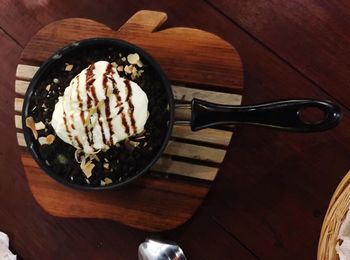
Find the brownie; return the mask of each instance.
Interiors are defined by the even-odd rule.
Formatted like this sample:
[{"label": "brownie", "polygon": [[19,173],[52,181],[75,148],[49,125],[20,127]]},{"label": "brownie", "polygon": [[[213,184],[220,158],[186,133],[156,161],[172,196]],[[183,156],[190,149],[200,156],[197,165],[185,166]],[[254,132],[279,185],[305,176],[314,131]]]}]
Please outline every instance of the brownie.
[{"label": "brownie", "polygon": [[76,148],[64,142],[58,137],[50,124],[55,105],[58,101],[58,97],[63,95],[65,89],[73,78],[92,63],[102,60],[110,62],[117,66],[130,66],[126,58],[129,54],[115,48],[100,48],[86,47],[79,52],[61,58],[51,67],[44,80],[40,82],[34,91],[30,99],[28,117],[32,116],[35,122],[43,122],[46,129],[38,130],[38,136],[56,135],[52,144],[40,144],[37,139],[34,144],[38,153],[55,175],[64,180],[78,185],[96,187],[116,184],[123,182],[139,173],[152,161],[160,149],[166,137],[169,118],[169,100],[165,89],[156,71],[140,57],[143,64],[142,68],[143,72],[136,79],[124,71],[118,71],[119,75],[137,83],[148,96],[148,110],[150,114],[145,125],[145,130],[141,135],[129,137],[129,139],[120,142],[106,151],[100,151],[92,161],[95,165],[91,176],[87,177],[80,168],[80,164],[76,159]]}]

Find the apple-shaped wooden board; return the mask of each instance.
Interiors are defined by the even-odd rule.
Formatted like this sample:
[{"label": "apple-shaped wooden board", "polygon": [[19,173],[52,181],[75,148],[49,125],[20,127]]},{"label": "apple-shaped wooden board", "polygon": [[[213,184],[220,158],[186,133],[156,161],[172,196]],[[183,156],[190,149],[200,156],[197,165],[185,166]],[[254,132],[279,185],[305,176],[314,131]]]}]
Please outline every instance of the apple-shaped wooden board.
[{"label": "apple-shaped wooden board", "polygon": [[[49,213],[55,216],[66,217],[110,219],[134,227],[150,231],[160,231],[172,229],[182,224],[192,216],[203,201],[216,175],[223,160],[233,132],[227,130],[207,129],[192,133],[189,126],[174,126],[171,140],[165,152],[166,156],[162,157],[148,174],[122,189],[99,192],[85,192],[66,187],[53,180],[41,170],[26,149],[22,148],[22,161],[30,189],[37,202]],[[40,65],[57,50],[73,41],[97,37],[103,37],[123,39],[139,46],[151,54],[163,68],[172,84],[175,99],[188,101],[195,97],[218,103],[240,105],[243,85],[243,71],[240,58],[234,47],[216,35],[197,29],[179,27],[156,31],[167,19],[166,13],[142,10],[136,13],[118,30],[113,30],[95,21],[77,18],[60,20],[45,26],[32,38],[23,51],[20,63],[17,68],[16,79],[15,119],[19,147],[25,147],[22,129],[21,116],[23,97],[30,81]],[[188,118],[190,111],[181,110],[176,113],[177,118]]]}]

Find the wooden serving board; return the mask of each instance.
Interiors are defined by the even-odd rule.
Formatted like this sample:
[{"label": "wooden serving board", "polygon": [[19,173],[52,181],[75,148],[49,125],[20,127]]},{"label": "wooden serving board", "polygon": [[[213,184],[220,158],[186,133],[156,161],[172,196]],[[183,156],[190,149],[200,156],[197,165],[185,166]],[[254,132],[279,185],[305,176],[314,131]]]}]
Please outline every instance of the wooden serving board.
[{"label": "wooden serving board", "polygon": [[350,206],[350,170],[342,180],[339,184],[333,195],[323,222],[320,237],[318,248],[318,260],[338,260],[339,257],[336,251],[336,245],[338,242],[338,237],[341,225],[345,218]]},{"label": "wooden serving board", "polygon": [[[192,132],[189,126],[175,126],[172,134],[172,138],[163,156],[156,164],[148,175],[121,189],[101,192],[85,192],[68,188],[54,181],[39,168],[26,149],[22,149],[22,161],[30,189],[36,200],[46,211],[55,216],[85,218],[97,218],[114,220],[130,226],[150,231],[161,231],[174,228],[188,220],[200,206],[219,170],[232,136],[232,131],[209,129]],[[96,37],[119,38],[135,44],[143,48],[153,56],[160,64],[173,84],[172,89],[177,100],[188,101],[195,97],[218,103],[237,105],[241,103],[241,95],[243,87],[243,71],[240,58],[234,47],[217,36],[201,30],[188,28],[173,28],[156,31],[167,19],[166,13],[144,10],[136,13],[117,31],[91,20],[76,18],[57,21],[44,27],[32,38],[23,51],[20,63],[17,68],[15,87],[16,94],[15,105],[15,118],[19,146],[26,147],[22,131],[21,115],[23,98],[30,81],[40,65],[56,51],[67,44],[79,40]],[[175,114],[177,118],[188,118],[190,111],[180,110]]]}]

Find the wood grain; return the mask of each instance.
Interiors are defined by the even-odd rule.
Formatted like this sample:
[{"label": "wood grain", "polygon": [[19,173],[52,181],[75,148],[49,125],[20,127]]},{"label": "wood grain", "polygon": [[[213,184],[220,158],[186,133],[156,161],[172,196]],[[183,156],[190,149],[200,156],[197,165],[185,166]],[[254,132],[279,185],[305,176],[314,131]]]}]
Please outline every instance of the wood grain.
[{"label": "wood grain", "polygon": [[231,131],[220,130],[216,129],[203,129],[197,132],[193,132],[188,126],[175,125],[173,128],[172,135],[174,137],[181,138],[185,138],[185,139],[198,141],[205,142],[213,144],[217,144],[227,146],[229,145],[232,135]]},{"label": "wood grain", "polygon": [[179,156],[209,162],[222,163],[223,161],[227,150],[214,148],[198,145],[196,145],[184,143],[174,141],[170,141],[164,153],[166,154]]},{"label": "wood grain", "polygon": [[[25,152],[22,156],[22,160],[32,193],[39,204],[52,215],[66,217],[98,218],[114,220],[135,227],[150,231],[160,231],[175,228],[190,218],[204,199],[210,187],[209,183],[196,182],[196,180],[214,181],[219,168],[206,165],[212,163],[217,165],[223,161],[226,153],[226,149],[207,147],[208,143],[219,140],[219,144],[228,144],[232,132],[212,129],[201,133],[189,135],[188,130],[178,129],[176,139],[169,143],[162,158],[153,166],[152,171],[160,173],[163,178],[157,179],[157,183],[167,186],[171,179],[167,179],[169,175],[179,175],[187,177],[178,181],[178,185],[193,186],[186,198],[178,197],[166,189],[153,189],[151,184],[155,181],[153,177],[148,177],[153,181],[142,186],[141,194],[136,196],[134,188],[124,189],[116,195],[105,191],[104,195],[86,195],[77,191],[63,187],[54,181],[41,180],[43,173],[31,157]],[[23,96],[30,81],[38,69],[38,66],[30,66],[24,63],[43,61],[48,49],[46,43],[57,50],[67,38],[74,37],[89,38],[90,34],[108,33],[105,37],[120,37],[124,39],[129,35],[137,35],[133,42],[138,41],[140,37],[158,42],[151,48],[160,61],[161,65],[167,67],[166,63],[175,56],[181,55],[187,59],[184,66],[194,66],[190,73],[193,81],[182,78],[187,83],[207,84],[207,77],[200,76],[203,72],[194,63],[211,65],[209,76],[212,80],[216,80],[219,86],[226,87],[226,91],[222,89],[203,90],[195,87],[172,86],[176,91],[175,96],[186,102],[195,97],[206,98],[212,101],[228,101],[235,104],[240,104],[242,97],[238,94],[227,93],[228,89],[239,91],[242,84],[241,80],[237,80],[243,69],[234,67],[241,65],[237,52],[225,42],[216,36],[196,29],[181,28],[167,29],[173,33],[168,36],[151,28],[160,26],[166,20],[166,15],[162,13],[149,11],[138,11],[117,33],[104,26],[93,21],[81,19],[69,19],[58,21],[43,28],[28,44],[22,53],[22,64],[17,65],[15,88],[19,97],[15,98],[15,112],[21,113],[23,105]],[[230,72],[237,76],[235,81],[219,79],[222,68],[212,61],[212,56],[225,56],[224,64],[231,65]],[[174,49],[169,43],[189,35],[191,32],[191,40],[184,43],[184,47],[174,54]],[[191,60],[184,54],[194,47],[202,49],[203,54],[195,56]],[[17,133],[17,141],[20,146],[25,146],[24,138],[22,133]],[[169,203],[173,204],[173,210],[169,213],[172,217],[161,215],[168,209]],[[170,80],[178,81],[178,72],[168,73]],[[15,118],[16,128],[21,129],[21,118],[18,114]],[[113,197],[111,202],[113,206],[106,207],[106,197]],[[204,140],[209,133],[214,133],[211,141]],[[177,66],[181,69],[178,61],[172,64],[172,70]],[[197,144],[186,143],[189,140],[195,140]],[[202,192],[198,192],[197,185],[201,186]],[[210,51],[210,56],[203,53]],[[190,177],[192,182],[186,183]],[[182,207],[178,207],[177,203],[181,203]],[[237,63],[230,63],[235,59]],[[70,197],[70,201],[63,199]],[[180,200],[175,202],[176,197]],[[159,47],[156,51],[155,46]],[[143,24],[146,18],[147,22]]]},{"label": "wood grain", "polygon": [[[345,173],[350,168],[349,131],[349,115],[346,108],[342,107],[344,117],[339,127],[330,131],[316,134],[306,135],[278,132],[260,128],[242,127],[238,128],[223,166],[226,174],[219,174],[215,185],[211,191],[215,198],[210,205],[210,211],[215,219],[263,259],[316,259],[317,245],[324,215],[333,192]],[[250,104],[273,100],[295,97],[303,97],[327,99],[333,98],[307,78],[301,75],[273,53],[267,50],[238,27],[234,27],[230,35],[225,34],[225,28],[215,29],[213,25],[208,27],[220,35],[227,35],[229,41],[233,42],[245,61],[244,65],[246,78],[245,87],[244,104]],[[268,242],[262,243],[263,238]]]},{"label": "wood grain", "polygon": [[238,94],[226,93],[225,93],[218,91],[211,91],[192,88],[174,85],[172,85],[173,94],[175,99],[181,101],[190,101],[194,98],[196,98],[206,100],[210,102],[224,104],[238,105],[241,104],[242,98],[242,96]]},{"label": "wood grain", "polygon": [[218,169],[214,167],[211,167],[199,165],[193,163],[189,163],[177,161],[175,161],[168,159],[164,158],[160,158],[157,162],[152,169],[153,170],[161,172],[167,172],[188,177],[202,179],[210,181],[213,181],[217,175]]},{"label": "wood grain", "polygon": [[[173,180],[160,180],[147,178],[143,178],[133,185],[123,189],[104,192],[83,192],[62,186],[58,184],[42,171],[29,155],[23,154],[22,160],[30,186],[32,193],[40,205],[43,205],[47,211],[54,215],[64,217],[96,218],[109,219],[115,220],[119,222],[132,223],[133,227],[144,229],[151,231],[157,231],[169,228],[173,228],[175,224],[180,224],[187,220],[189,211],[195,210],[196,206],[206,194],[208,190],[206,186],[196,186],[192,184],[187,184],[182,182],[178,183]],[[166,198],[167,203],[178,209],[183,214],[174,214],[170,211],[164,210],[164,201]],[[153,225],[147,225],[152,221]],[[59,200],[56,199],[59,194]],[[184,199],[186,203],[181,202]],[[46,196],[42,196],[43,192]],[[149,202],[152,202],[151,207]]]},{"label": "wood grain", "polygon": [[[214,6],[233,20],[233,21],[246,30],[253,36],[311,80],[316,83],[335,98],[339,100],[348,108],[350,108],[350,94],[349,81],[347,75],[350,68],[350,54],[349,50],[350,40],[350,27],[347,25],[350,17],[350,6],[348,1],[322,1],[314,0],[306,1],[302,0],[290,1],[286,0],[282,1],[257,1],[253,0],[245,1],[213,0],[209,0]],[[257,20],[262,21],[257,24]],[[287,25],[288,30],[285,29]]]},{"label": "wood grain", "polygon": [[[48,25],[37,33],[29,42],[23,52],[21,57],[26,63],[30,62],[38,64],[49,57],[60,48],[68,44],[78,40],[96,37],[104,37],[119,38],[135,44],[141,47],[151,54],[162,66],[168,77],[175,81],[202,84],[217,86],[221,86],[236,89],[242,89],[243,77],[243,72],[240,58],[234,47],[216,35],[201,30],[181,27],[168,29],[152,33],[152,31],[145,29],[141,22],[147,14],[151,17],[155,12],[150,11],[139,11],[132,19],[139,19],[135,16],[141,16],[140,25],[136,24],[135,21],[131,21],[130,28],[128,22],[122,30],[115,31],[109,28],[104,25],[91,20],[74,18],[57,21]],[[165,14],[159,15],[152,18],[151,24],[159,26],[165,21]],[[160,50],[171,50],[172,56],[169,60],[169,53]],[[181,44],[173,45],[181,38]],[[194,51],[197,55],[188,55]],[[79,31],[78,35],[75,31]],[[51,39],[48,43],[47,39]]]}]

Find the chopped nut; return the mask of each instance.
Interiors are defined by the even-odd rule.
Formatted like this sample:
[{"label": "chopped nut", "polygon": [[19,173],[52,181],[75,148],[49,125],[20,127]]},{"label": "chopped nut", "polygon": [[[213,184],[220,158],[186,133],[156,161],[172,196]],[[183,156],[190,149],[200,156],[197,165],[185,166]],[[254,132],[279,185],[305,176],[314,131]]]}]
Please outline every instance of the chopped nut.
[{"label": "chopped nut", "polygon": [[126,61],[126,58],[124,57],[121,58],[122,61]]},{"label": "chopped nut", "polygon": [[105,186],[107,184],[102,180],[100,180],[100,186]]},{"label": "chopped nut", "polygon": [[47,139],[46,137],[39,137],[38,140],[39,144],[42,145],[48,144]]},{"label": "chopped nut", "polygon": [[132,73],[131,77],[133,80],[137,78],[138,77],[138,73],[136,67],[133,67],[132,69]]},{"label": "chopped nut", "polygon": [[96,155],[98,154],[92,154],[89,156],[90,160],[96,159],[95,160],[99,162],[100,162],[100,160],[98,156]]},{"label": "chopped nut", "polygon": [[127,59],[130,64],[137,64],[137,63],[140,59],[139,55],[136,53],[132,54],[129,54],[127,57]]},{"label": "chopped nut", "polygon": [[55,138],[55,136],[51,134],[46,137],[40,137],[38,138],[38,142],[41,144],[39,145],[52,144]]},{"label": "chopped nut", "polygon": [[137,78],[141,77],[143,72],[145,71],[143,70],[139,70],[135,73],[135,75],[136,73],[135,78]]},{"label": "chopped nut", "polygon": [[38,135],[37,131],[35,127],[35,123],[33,117],[27,117],[26,120],[26,126],[32,130],[33,135],[36,141],[37,138],[38,140]]},{"label": "chopped nut", "polygon": [[52,144],[54,142],[55,138],[55,136],[51,134],[46,137],[47,141],[47,144]]},{"label": "chopped nut", "polygon": [[71,71],[73,69],[73,65],[71,64],[67,64],[65,68],[65,71]]},{"label": "chopped nut", "polygon": [[112,179],[108,178],[107,176],[104,180],[105,184],[108,185],[113,183]]},{"label": "chopped nut", "polygon": [[103,166],[105,169],[109,169],[109,163],[104,163]]},{"label": "chopped nut", "polygon": [[121,53],[117,54],[120,56],[118,57],[122,57],[122,54]]},{"label": "chopped nut", "polygon": [[133,66],[131,65],[127,66],[125,66],[124,69],[125,72],[129,74],[133,73],[132,72]]},{"label": "chopped nut", "polygon": [[127,149],[131,151],[139,145],[139,142],[132,141],[128,139],[127,138],[124,143]]},{"label": "chopped nut", "polygon": [[139,144],[139,142],[135,141],[130,141],[132,140],[129,141],[132,146],[137,147]]},{"label": "chopped nut", "polygon": [[50,91],[51,85],[49,83],[46,87],[46,90],[49,91]]},{"label": "chopped nut", "polygon": [[115,67],[118,67],[118,64],[116,62],[112,62],[111,65]]},{"label": "chopped nut", "polygon": [[119,66],[118,65],[117,70],[121,72],[124,71],[124,67],[123,66]]},{"label": "chopped nut", "polygon": [[59,83],[59,79],[55,78],[53,79],[53,83],[58,84]]},{"label": "chopped nut", "polygon": [[35,129],[37,130],[41,130],[45,129],[45,124],[41,121],[37,123],[35,123]]},{"label": "chopped nut", "polygon": [[137,65],[137,66],[141,68],[142,66],[143,68],[143,64],[141,60],[138,60]]},{"label": "chopped nut", "polygon": [[94,165],[90,160],[88,163],[84,164],[83,163],[80,165],[81,169],[86,176],[87,178],[91,177],[93,168],[95,167],[95,163]]}]

